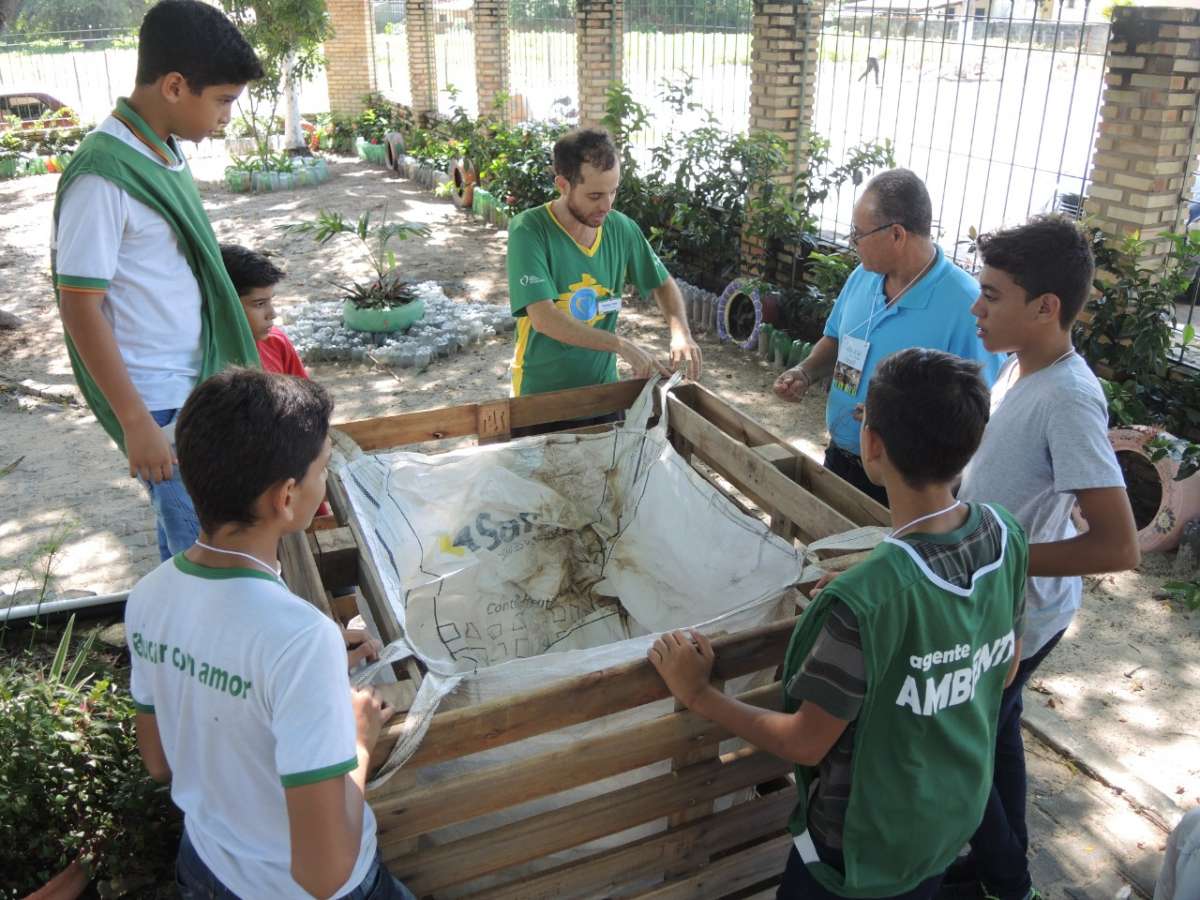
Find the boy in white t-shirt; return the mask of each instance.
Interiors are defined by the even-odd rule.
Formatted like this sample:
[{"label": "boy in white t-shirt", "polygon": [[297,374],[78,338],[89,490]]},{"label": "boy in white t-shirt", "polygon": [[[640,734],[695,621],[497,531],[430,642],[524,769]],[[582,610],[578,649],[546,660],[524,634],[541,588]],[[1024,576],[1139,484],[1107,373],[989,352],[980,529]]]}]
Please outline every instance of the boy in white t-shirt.
[{"label": "boy in white t-shirt", "polygon": [[276,557],[280,538],[306,528],[323,498],[331,446],[327,433],[332,403],[324,389],[309,380],[245,369],[229,369],[197,386],[181,411],[176,432],[180,471],[201,523],[201,536],[191,548],[164,563],[136,584],[127,602],[125,623],[132,660],[131,691],[137,710],[138,747],[151,777],[171,784],[172,799],[186,815],[176,872],[183,897],[410,899],[413,895],[383,867],[376,843],[376,821],[364,798],[369,756],[391,711],[369,690],[350,691],[347,651],[336,624],[283,586]]},{"label": "boy in white t-shirt", "polygon": [[[1023,900],[1036,895],[1027,866],[1026,773],[1020,726],[1023,686],[1065,632],[1081,602],[1082,576],[1135,568],[1139,561],[1136,529],[1122,474],[1108,438],[1108,411],[1100,383],[1072,346],[1071,329],[1092,288],[1094,262],[1088,240],[1073,222],[1059,217],[1038,217],[1026,224],[979,239],[981,294],[972,308],[986,350],[1012,353],[991,390],[991,416],[979,449],[965,470],[958,498],[968,501],[996,503],[1010,510],[1029,536],[1029,572],[1022,660],[1013,683],[1004,691],[999,718],[994,779],[984,819],[971,842],[971,855],[950,868],[946,884],[982,885],[982,894],[1004,900]],[[1077,500],[1090,528],[1078,534],[1070,516]]]},{"label": "boy in white t-shirt", "polygon": [[199,530],[194,511],[178,476],[168,428],[195,383],[230,364],[258,366],[258,356],[236,294],[224,269],[217,241],[180,148],[181,139],[199,142],[230,120],[230,109],[247,82],[263,77],[259,59],[231,21],[218,8],[198,0],[163,0],[148,11],[140,28],[136,84],[130,97],[120,99],[114,112],[84,139],[59,181],[50,251],[54,282],[73,371],[84,398],[108,434],[127,455],[129,472],[146,483],[156,515],[160,555],[164,559],[190,545]]}]

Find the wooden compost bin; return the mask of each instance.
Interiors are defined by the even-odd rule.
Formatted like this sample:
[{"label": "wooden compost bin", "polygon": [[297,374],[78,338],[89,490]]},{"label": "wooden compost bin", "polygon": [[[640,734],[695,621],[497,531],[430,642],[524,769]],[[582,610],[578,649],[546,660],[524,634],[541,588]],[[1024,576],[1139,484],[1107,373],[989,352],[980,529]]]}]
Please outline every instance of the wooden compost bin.
[{"label": "wooden compost bin", "polygon": [[[648,662],[641,660],[555,681],[512,697],[436,713],[420,746],[407,763],[368,798],[376,814],[383,858],[417,895],[438,897],[490,875],[489,885],[468,895],[496,900],[577,897],[773,897],[791,842],[784,825],[795,800],[786,762],[749,746],[721,756],[717,745],[731,735],[685,709],[575,741],[567,748],[489,764],[434,784],[417,784],[417,770],[669,698],[667,688]],[[807,542],[862,525],[887,524],[885,509],[701,386],[686,383],[667,397],[671,442],[693,467],[748,515],[768,520],[774,533]],[[509,440],[511,429],[629,409],[646,382],[637,379],[610,385],[342,423],[333,435],[343,455],[404,447],[419,451],[432,442],[475,437],[479,444]],[[315,520],[308,533],[289,536],[282,549],[284,576],[292,589],[342,622],[361,611],[388,642],[400,633],[372,562],[362,550],[361,532],[336,476],[328,487],[334,515]],[[715,678],[720,683],[751,673],[768,673],[770,684],[741,694],[743,700],[767,708],[779,708],[782,692],[777,676],[795,620],[789,619],[716,640]],[[671,760],[671,771],[478,833],[431,847],[421,844],[421,836],[665,760]],[[661,819],[667,828],[532,875],[514,867]],[[407,710],[424,673],[412,659],[397,668],[398,682],[385,688],[398,707]],[[401,715],[386,727],[372,762],[385,760],[404,724]],[[750,799],[715,812],[716,799],[753,788]]]}]

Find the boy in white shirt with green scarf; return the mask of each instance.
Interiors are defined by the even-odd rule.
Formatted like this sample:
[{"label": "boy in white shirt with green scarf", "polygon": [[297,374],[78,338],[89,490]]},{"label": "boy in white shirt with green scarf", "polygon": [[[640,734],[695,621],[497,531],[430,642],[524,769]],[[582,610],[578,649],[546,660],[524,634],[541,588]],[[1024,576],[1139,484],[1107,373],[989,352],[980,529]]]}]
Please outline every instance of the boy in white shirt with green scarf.
[{"label": "boy in white shirt with green scarf", "polygon": [[219,246],[180,146],[182,140],[201,141],[230,120],[231,107],[248,82],[263,77],[262,65],[232,22],[217,8],[197,0],[162,0],[145,15],[140,31],[135,89],[81,144],[58,183],[50,260],[73,373],[84,397],[103,428],[128,458],[129,473],[147,485],[156,514],[160,556],[165,559],[189,546],[199,530],[193,506],[179,478],[171,436],[174,418],[195,384],[231,364],[258,366],[259,360],[252,335],[222,261]]}]

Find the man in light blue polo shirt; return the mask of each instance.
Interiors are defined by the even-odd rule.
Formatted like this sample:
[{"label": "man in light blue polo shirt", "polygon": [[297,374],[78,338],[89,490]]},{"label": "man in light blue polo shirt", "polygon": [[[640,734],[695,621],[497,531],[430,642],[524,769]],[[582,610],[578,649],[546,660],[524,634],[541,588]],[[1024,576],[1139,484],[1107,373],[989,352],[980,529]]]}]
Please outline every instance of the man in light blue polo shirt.
[{"label": "man in light blue polo shirt", "polygon": [[976,321],[969,309],[980,294],[977,280],[948,260],[931,238],[932,204],[924,183],[910,170],[898,168],[882,172],[870,181],[854,208],[850,238],[862,261],[847,280],[825,325],[824,335],[805,362],[783,373],[774,384],[776,395],[797,403],[813,383],[832,374],[826,417],[831,442],[825,453],[825,466],[867,494],[886,504],[886,493],[867,478],[860,457],[858,406],[864,401],[871,376],[878,363],[894,352],[914,347],[940,350],[981,362],[983,379],[991,387],[1005,356],[987,352],[976,332]]}]

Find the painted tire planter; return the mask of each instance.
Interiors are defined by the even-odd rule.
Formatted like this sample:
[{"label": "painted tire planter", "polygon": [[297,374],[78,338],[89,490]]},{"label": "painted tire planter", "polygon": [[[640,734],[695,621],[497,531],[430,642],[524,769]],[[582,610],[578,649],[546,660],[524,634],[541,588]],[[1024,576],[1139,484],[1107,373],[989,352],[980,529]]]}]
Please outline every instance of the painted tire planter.
[{"label": "painted tire planter", "polygon": [[386,166],[394,171],[401,173],[406,150],[403,135],[398,132],[390,132],[385,135]]},{"label": "painted tire planter", "polygon": [[[1188,521],[1200,514],[1200,474],[1194,475],[1183,481],[1175,481],[1180,465],[1183,442],[1166,432],[1149,426],[1135,426],[1110,429],[1109,438],[1120,462],[1125,455],[1123,469],[1131,465],[1142,467],[1144,471],[1152,469],[1157,477],[1161,498],[1148,522],[1144,511],[1137,521],[1139,547],[1144,552],[1162,552],[1177,548],[1184,527]],[[1151,460],[1152,451],[1147,449],[1149,442],[1163,436],[1173,443],[1173,450],[1156,462]],[[1155,505],[1138,502],[1134,507],[1146,510]]]},{"label": "painted tire planter", "polygon": [[716,319],[716,330],[721,341],[733,341],[744,349],[755,350],[758,346],[758,334],[764,324],[778,325],[779,307],[777,297],[770,293],[765,294],[749,279],[734,279],[725,289],[717,300]]},{"label": "painted tire planter", "polygon": [[363,309],[356,306],[348,298],[343,304],[343,322],[345,327],[353,330],[377,333],[388,333],[406,330],[425,315],[425,303],[423,299],[417,299],[401,306],[381,309]]},{"label": "painted tire planter", "polygon": [[388,165],[388,147],[384,144],[377,144],[368,142],[359,136],[356,140],[355,146],[357,154],[360,158],[370,163],[382,165]]},{"label": "painted tire planter", "polygon": [[475,171],[462,159],[453,164],[450,174],[454,187],[452,195],[456,206],[463,208],[472,208],[476,177]]}]

